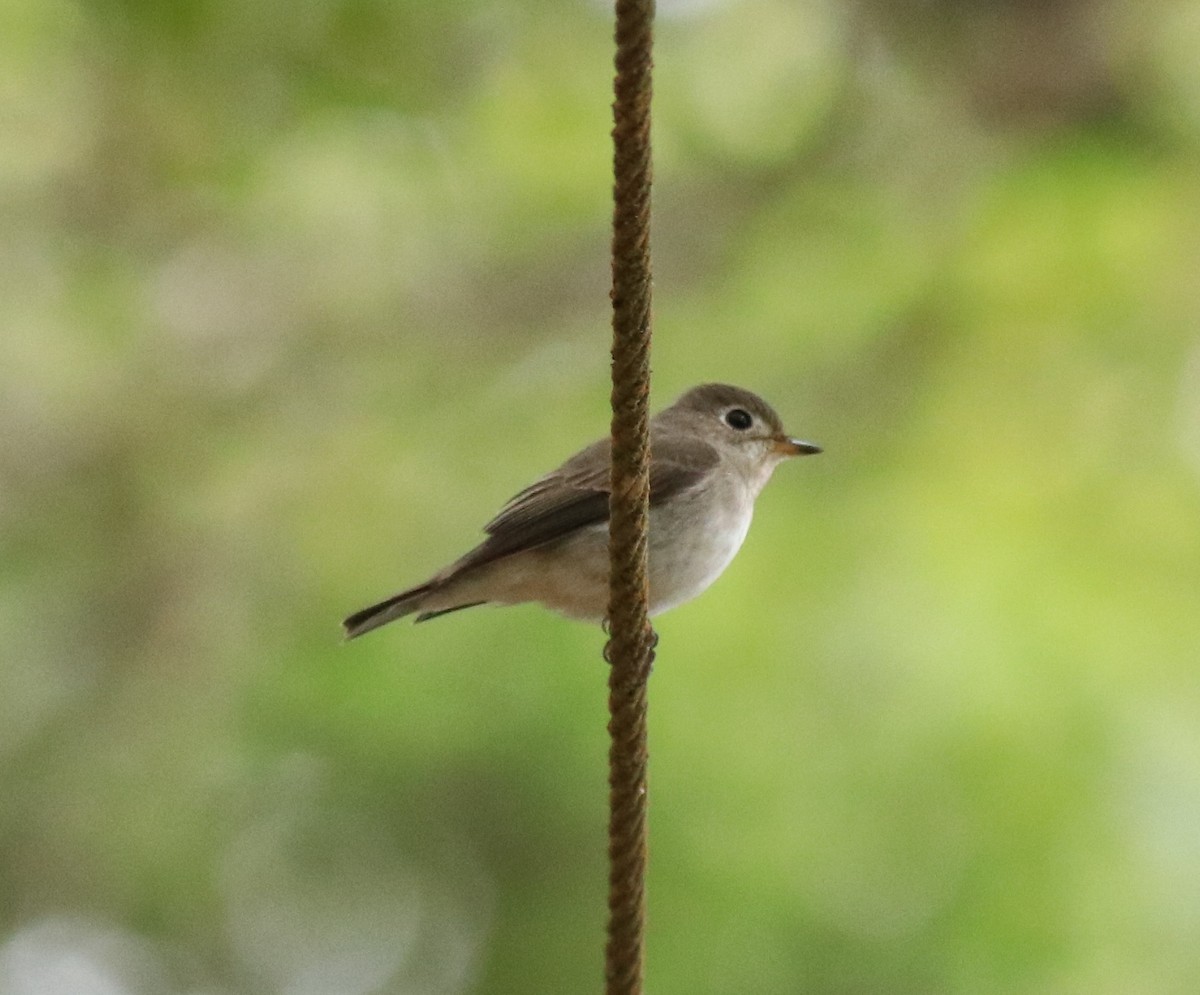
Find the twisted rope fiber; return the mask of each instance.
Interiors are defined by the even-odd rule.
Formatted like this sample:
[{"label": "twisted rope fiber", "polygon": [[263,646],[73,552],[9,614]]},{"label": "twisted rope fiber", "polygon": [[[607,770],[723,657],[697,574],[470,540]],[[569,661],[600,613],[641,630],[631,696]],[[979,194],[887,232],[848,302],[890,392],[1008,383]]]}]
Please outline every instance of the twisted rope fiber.
[{"label": "twisted rope fiber", "polygon": [[610,595],[608,617],[610,639],[604,651],[609,664],[610,787],[608,937],[606,949],[606,990],[609,995],[635,995],[642,991],[646,860],[647,682],[653,660],[656,637],[648,618],[647,534],[649,498],[649,446],[648,442],[651,321],[650,216],[651,160],[650,135],[653,0],[616,0],[614,141],[612,410],[612,488],[610,502]]}]

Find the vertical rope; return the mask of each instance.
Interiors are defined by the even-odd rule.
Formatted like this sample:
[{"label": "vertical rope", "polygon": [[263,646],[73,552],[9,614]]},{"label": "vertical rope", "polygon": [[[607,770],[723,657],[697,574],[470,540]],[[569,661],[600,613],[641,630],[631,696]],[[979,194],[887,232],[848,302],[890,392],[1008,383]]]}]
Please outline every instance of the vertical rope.
[{"label": "vertical rope", "polygon": [[612,467],[610,509],[610,596],[608,614],[610,638],[604,652],[609,664],[610,787],[608,936],[606,950],[606,990],[609,995],[635,995],[642,991],[647,840],[646,816],[647,712],[646,687],[657,639],[648,619],[647,539],[649,496],[649,448],[648,441],[651,320],[651,281],[649,236],[651,169],[650,130],[653,0],[616,0],[614,112],[614,199],[612,261],[613,342],[612,347]]}]

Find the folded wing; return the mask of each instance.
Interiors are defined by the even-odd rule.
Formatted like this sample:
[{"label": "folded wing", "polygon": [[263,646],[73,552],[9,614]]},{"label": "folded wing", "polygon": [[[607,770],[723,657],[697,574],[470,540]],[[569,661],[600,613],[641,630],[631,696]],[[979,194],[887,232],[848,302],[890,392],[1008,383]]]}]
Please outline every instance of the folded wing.
[{"label": "folded wing", "polygon": [[[446,575],[496,560],[513,553],[542,546],[563,538],[581,528],[607,521],[609,512],[611,442],[604,439],[581,451],[559,467],[513,497],[485,527],[488,538],[451,567]],[[698,484],[718,461],[717,451],[702,441],[657,440],[651,435],[652,456],[649,503],[653,506]]]}]

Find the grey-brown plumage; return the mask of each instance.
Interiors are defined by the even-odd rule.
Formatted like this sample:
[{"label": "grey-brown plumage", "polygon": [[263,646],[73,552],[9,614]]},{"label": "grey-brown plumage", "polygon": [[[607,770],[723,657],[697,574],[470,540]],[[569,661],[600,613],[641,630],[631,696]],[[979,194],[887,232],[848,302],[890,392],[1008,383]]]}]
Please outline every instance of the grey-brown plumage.
[{"label": "grey-brown plumage", "polygon": [[[756,394],[727,384],[709,384],[694,388],[650,420],[651,472],[649,551],[651,614],[655,614],[697,595],[720,574],[745,539],[755,499],[779,462],[791,456],[820,452],[819,447],[787,437],[777,413]],[[415,612],[418,621],[484,603],[511,604],[534,600],[571,617],[602,620],[607,606],[607,539],[610,439],[594,442],[512,498],[484,528],[488,538],[428,581],[353,614],[343,622],[348,639]]]}]

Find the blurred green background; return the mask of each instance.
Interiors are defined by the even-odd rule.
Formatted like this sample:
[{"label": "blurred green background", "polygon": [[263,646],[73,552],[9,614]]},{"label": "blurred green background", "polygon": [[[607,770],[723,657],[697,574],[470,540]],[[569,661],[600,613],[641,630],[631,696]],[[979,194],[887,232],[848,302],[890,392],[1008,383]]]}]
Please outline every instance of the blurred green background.
[{"label": "blurred green background", "polygon": [[[529,608],[474,611],[341,645],[341,616],[426,575],[469,546],[504,499],[607,427],[610,15],[604,4],[384,0],[5,0],[0,22],[0,987],[4,995],[337,995],[599,991],[602,973],[607,745],[602,633]],[[1200,3],[1167,1],[663,0],[657,41],[654,406],[713,378],[757,389],[827,454],[778,471],[740,557],[710,593],[660,620],[661,649],[651,688],[651,851],[648,990],[657,993],[1188,993],[1200,990],[1200,67]]]}]

